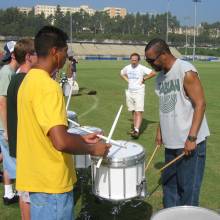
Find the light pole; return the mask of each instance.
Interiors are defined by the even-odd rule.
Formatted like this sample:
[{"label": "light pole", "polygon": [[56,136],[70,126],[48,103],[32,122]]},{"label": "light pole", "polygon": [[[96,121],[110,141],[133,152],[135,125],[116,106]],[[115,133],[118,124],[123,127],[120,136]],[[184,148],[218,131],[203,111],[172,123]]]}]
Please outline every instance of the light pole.
[{"label": "light pole", "polygon": [[70,12],[70,41],[72,47],[72,12]]},{"label": "light pole", "polygon": [[200,0],[193,0],[194,4],[194,33],[193,48],[193,61],[195,61],[195,56],[196,42],[196,31],[197,27],[196,29],[197,23],[196,19],[197,17],[197,3],[202,1]]},{"label": "light pole", "polygon": [[169,8],[170,0],[168,0],[167,5],[167,10],[166,23],[166,41],[168,45],[168,39],[169,41],[168,37],[169,27]]},{"label": "light pole", "polygon": [[187,32],[187,25],[186,28],[185,33],[186,31],[185,40],[185,59],[187,55],[187,45],[188,47],[187,43],[188,45]]},{"label": "light pole", "polygon": [[[185,26],[186,24],[185,31],[185,58],[187,55],[187,50],[188,44],[188,40],[187,27],[187,21],[186,23]],[[184,20],[189,20],[190,18],[191,17],[188,16],[184,17]]]}]

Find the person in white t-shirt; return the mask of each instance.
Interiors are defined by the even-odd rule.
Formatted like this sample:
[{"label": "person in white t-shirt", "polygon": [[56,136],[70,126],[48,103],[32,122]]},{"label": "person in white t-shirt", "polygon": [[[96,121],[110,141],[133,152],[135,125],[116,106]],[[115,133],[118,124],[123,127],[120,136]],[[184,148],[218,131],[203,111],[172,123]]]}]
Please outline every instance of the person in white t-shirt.
[{"label": "person in white t-shirt", "polygon": [[206,146],[207,138],[210,134],[205,114],[206,104],[204,92],[197,69],[191,63],[177,58],[173,56],[166,42],[161,39],[153,39],[146,45],[145,52],[145,60],[151,65],[154,70],[159,72],[156,81],[156,86],[155,91],[159,98],[159,116],[160,120],[156,135],[156,145],[164,145],[165,149],[165,163],[168,163],[184,152],[185,156],[165,169],[162,174],[163,198],[164,209],[175,206],[199,206],[199,196],[205,168],[206,154]]},{"label": "person in white t-shirt", "polygon": [[140,55],[137,53],[131,53],[130,58],[131,64],[130,64],[126,66],[121,70],[121,74],[120,74],[123,79],[128,82],[128,88],[125,92],[126,96],[126,102],[128,107],[128,111],[132,111],[133,122],[132,129],[130,133],[133,138],[138,138],[140,133],[140,129],[142,122],[142,115],[144,111],[144,102],[145,90],[145,86],[144,82],[149,79],[155,76],[157,74],[150,69],[140,64],[139,63],[140,59]]}]

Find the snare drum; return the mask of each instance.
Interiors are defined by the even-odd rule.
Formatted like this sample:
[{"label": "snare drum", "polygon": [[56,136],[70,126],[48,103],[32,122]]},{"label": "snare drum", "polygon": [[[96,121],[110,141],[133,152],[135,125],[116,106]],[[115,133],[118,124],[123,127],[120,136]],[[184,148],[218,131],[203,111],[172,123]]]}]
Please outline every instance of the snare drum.
[{"label": "snare drum", "polygon": [[151,220],[187,220],[220,220],[220,215],[215,212],[211,210],[199,207],[189,206],[176,206],[178,207],[174,207],[161,210],[155,214],[151,217]]},{"label": "snare drum", "polygon": [[120,201],[138,197],[146,197],[146,182],[144,169],[145,165],[145,152],[142,146],[136,143],[123,141],[116,141],[121,145],[127,148],[121,148],[117,146],[112,145],[106,158],[102,162],[100,168],[97,168],[96,165],[99,159],[99,158],[91,155],[92,163],[91,167],[92,169],[92,188],[94,195],[95,195],[101,198],[113,201]]},{"label": "snare drum", "polygon": [[[78,122],[77,114],[73,111],[67,111],[67,118],[75,122]],[[72,123],[68,121],[68,127],[71,128],[76,126]]]},{"label": "snare drum", "polygon": [[[77,169],[84,169],[89,167],[90,165],[91,167],[91,159],[89,154],[84,154],[86,155],[73,155],[75,167]],[[81,128],[86,128],[86,129],[91,131],[94,132],[101,132],[102,130],[100,128],[88,126],[84,126],[80,127],[73,127],[69,129],[68,128],[68,132],[74,134],[78,134],[82,136],[88,134],[88,133],[80,129]]]}]

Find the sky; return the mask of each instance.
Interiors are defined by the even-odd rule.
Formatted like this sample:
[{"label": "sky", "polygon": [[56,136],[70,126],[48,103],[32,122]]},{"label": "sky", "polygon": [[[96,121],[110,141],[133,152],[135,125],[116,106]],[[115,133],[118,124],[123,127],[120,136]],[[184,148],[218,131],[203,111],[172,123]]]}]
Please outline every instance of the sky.
[{"label": "sky", "polygon": [[[3,9],[10,7],[23,6],[31,7],[37,4],[57,5],[66,6],[71,6],[76,7],[82,5],[89,5],[89,7],[100,10],[104,8],[109,6],[114,7],[122,7],[126,8],[129,13],[134,13],[138,12],[143,13],[147,12],[154,13],[163,13],[167,11],[167,9],[174,15],[175,15],[182,25],[193,26],[194,22],[194,4],[193,0],[5,0],[0,0],[0,8]],[[211,23],[219,21],[220,23],[220,0],[201,0],[201,2],[197,3],[197,23],[206,22]]]}]

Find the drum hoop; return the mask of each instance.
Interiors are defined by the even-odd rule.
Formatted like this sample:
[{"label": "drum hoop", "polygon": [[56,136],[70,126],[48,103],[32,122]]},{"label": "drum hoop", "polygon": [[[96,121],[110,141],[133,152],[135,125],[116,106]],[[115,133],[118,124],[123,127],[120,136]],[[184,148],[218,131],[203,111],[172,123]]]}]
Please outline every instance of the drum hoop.
[{"label": "drum hoop", "polygon": [[[111,158],[107,158],[103,159],[102,164],[102,166],[113,168],[124,168],[134,166],[138,164],[140,164],[144,162],[146,157],[145,156],[145,152],[142,152],[141,154],[129,157],[129,158],[120,159],[116,159],[112,160]],[[93,156],[91,156],[91,158],[96,164],[99,159],[99,157]]]},{"label": "drum hoop", "polygon": [[185,205],[187,206],[181,206],[166,208],[159,211],[152,215],[151,220],[155,219],[153,218],[155,217],[161,213],[166,212],[168,212],[175,209],[187,209],[185,210],[190,209],[194,209],[206,211],[210,213],[211,213],[217,217],[220,217],[220,215],[216,212],[212,210],[206,208],[193,206],[189,206]]}]

